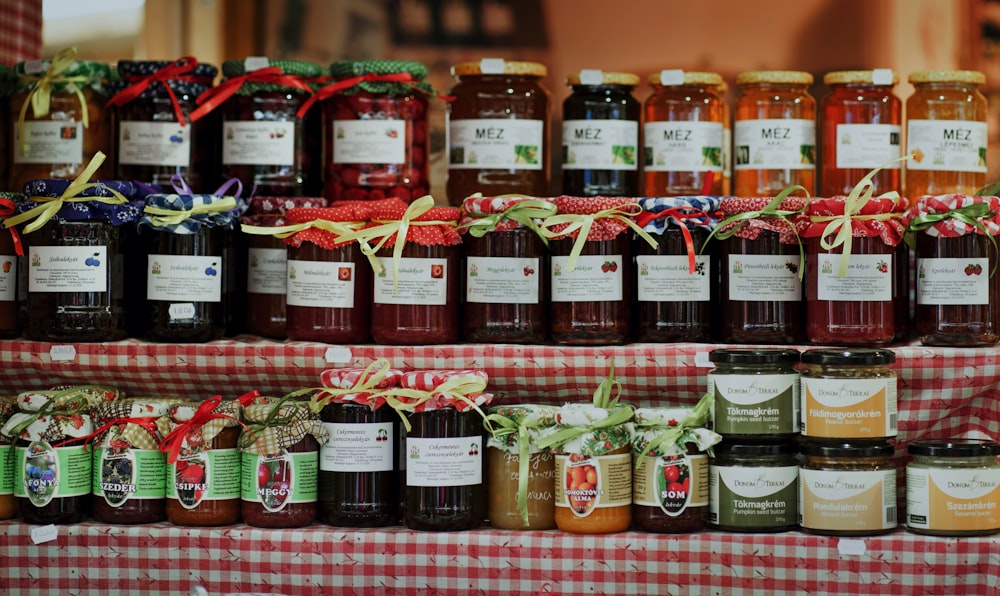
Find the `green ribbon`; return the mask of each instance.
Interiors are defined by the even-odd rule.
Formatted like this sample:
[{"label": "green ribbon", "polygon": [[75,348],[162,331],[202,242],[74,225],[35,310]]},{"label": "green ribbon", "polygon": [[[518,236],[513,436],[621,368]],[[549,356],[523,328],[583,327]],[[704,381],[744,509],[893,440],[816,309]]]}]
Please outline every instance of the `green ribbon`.
[{"label": "green ribbon", "polygon": [[529,431],[533,429],[540,429],[549,426],[538,419],[531,422],[519,421],[499,414],[495,413],[488,415],[484,421],[487,428],[494,438],[498,438],[516,434],[519,451],[519,470],[517,494],[517,508],[526,527],[529,523],[527,500],[529,473],[529,467],[531,439]]},{"label": "green ribbon", "polygon": [[288,414],[283,416],[279,414],[283,405],[287,402],[295,400],[297,392],[292,392],[282,397],[274,404],[263,422],[251,424],[244,426],[244,432],[240,434],[238,441],[238,448],[242,451],[247,449],[258,441],[258,433],[275,426],[288,426],[297,419],[299,413],[294,408],[290,410]]},{"label": "green ribbon", "polygon": [[[557,207],[553,204],[542,199],[530,198],[527,200],[518,202],[502,212],[484,215],[462,225],[458,229],[467,228],[470,235],[477,238],[481,238],[486,234],[495,230],[500,221],[507,219],[518,223],[530,229],[548,246],[548,240],[542,233],[536,222],[537,219],[544,219],[557,214]],[[521,195],[503,195],[499,198],[510,196],[513,197]]]},{"label": "green ribbon", "polygon": [[975,196],[979,196],[983,197],[988,196],[997,196],[998,193],[1000,193],[1000,181],[998,181],[984,186],[975,192]]},{"label": "green ribbon", "polygon": [[[995,238],[980,220],[982,218],[991,217],[995,215],[987,203],[981,202],[958,208],[942,213],[926,213],[913,218],[907,228],[906,233],[923,231],[942,221],[949,219],[954,219],[968,225],[972,226],[986,236],[991,243],[995,253],[1000,252]],[[990,273],[990,278],[995,274],[997,267],[997,262],[995,261]]]},{"label": "green ribbon", "polygon": [[[635,463],[637,470],[641,465],[642,459],[655,449],[661,453],[669,446],[676,445],[680,442],[686,442],[685,437],[691,430],[704,427],[709,418],[714,398],[713,393],[709,392],[704,394],[695,407],[691,409],[687,416],[675,426],[667,427],[664,431],[648,442],[646,446]],[[659,421],[636,422],[637,429],[647,429],[654,430],[663,427]]]},{"label": "green ribbon", "polygon": [[552,434],[539,439],[536,443],[540,448],[551,448],[560,446],[572,440],[601,429],[622,425],[632,419],[633,415],[632,406],[624,405],[614,407],[606,418],[588,425],[567,426]]},{"label": "green ribbon", "polygon": [[76,415],[89,414],[92,408],[91,397],[85,390],[94,388],[103,390],[107,388],[97,385],[73,386],[56,393],[35,412],[21,412],[28,417],[10,429],[9,436],[15,439],[19,437],[20,433],[44,416],[59,417],[67,417]]}]

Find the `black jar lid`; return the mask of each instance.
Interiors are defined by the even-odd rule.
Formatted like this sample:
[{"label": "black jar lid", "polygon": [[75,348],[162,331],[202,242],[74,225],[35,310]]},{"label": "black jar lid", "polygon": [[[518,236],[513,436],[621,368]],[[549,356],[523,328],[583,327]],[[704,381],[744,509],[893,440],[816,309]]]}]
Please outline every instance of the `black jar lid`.
[{"label": "black jar lid", "polygon": [[830,365],[882,365],[895,363],[896,357],[892,350],[884,349],[852,348],[848,349],[826,348],[805,350],[801,355],[801,361],[807,364]]},{"label": "black jar lid", "polygon": [[801,446],[802,455],[838,458],[867,457],[877,457],[892,456],[895,452],[894,446],[888,443],[872,444],[862,444],[846,442],[838,443],[803,442]]},{"label": "black jar lid", "polygon": [[738,457],[772,456],[795,455],[798,453],[798,446],[793,442],[759,443],[736,443],[724,441],[712,447],[716,457],[723,455],[730,455]]},{"label": "black jar lid", "polygon": [[962,438],[950,438],[946,439],[935,439],[917,440],[910,443],[907,449],[909,454],[916,455],[938,457],[987,457],[1000,455],[1000,444],[995,441],[984,439]]},{"label": "black jar lid", "polygon": [[709,360],[714,363],[743,364],[794,364],[799,362],[800,354],[796,349],[773,348],[751,348],[741,349],[719,348],[709,351]]}]

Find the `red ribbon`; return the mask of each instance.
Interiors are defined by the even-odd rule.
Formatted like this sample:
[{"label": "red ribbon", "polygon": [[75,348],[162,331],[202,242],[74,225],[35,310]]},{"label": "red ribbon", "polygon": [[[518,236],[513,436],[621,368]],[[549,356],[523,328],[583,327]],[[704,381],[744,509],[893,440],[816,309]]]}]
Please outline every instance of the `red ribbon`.
[{"label": "red ribbon", "polygon": [[191,122],[195,122],[222,104],[238,91],[245,83],[252,83],[271,84],[298,89],[313,95],[313,91],[299,76],[283,74],[282,68],[274,66],[256,70],[246,74],[228,79],[216,86],[208,89],[197,97],[196,102],[200,106],[189,114]]},{"label": "red ribbon", "polygon": [[[224,418],[232,420],[246,428],[240,420],[228,414],[214,413],[215,408],[221,403],[222,398],[219,394],[201,403],[190,420],[180,424],[164,438],[160,445],[160,451],[168,454],[167,464],[175,464],[180,455],[183,443],[191,431],[199,428],[211,420]],[[241,406],[245,406],[260,394],[256,391],[252,391],[236,399]]]},{"label": "red ribbon", "polygon": [[172,102],[177,120],[182,127],[186,124],[182,109],[168,81],[203,81],[205,77],[196,77],[182,76],[192,71],[198,66],[197,60],[190,56],[185,56],[149,75],[123,77],[126,81],[134,83],[120,91],[107,101],[107,105],[120,106],[128,103],[135,99],[144,92],[155,82],[160,83],[165,89]]},{"label": "red ribbon", "polygon": [[309,109],[315,102],[324,100],[342,91],[353,87],[364,82],[392,82],[404,84],[418,91],[450,102],[453,97],[437,95],[415,85],[413,75],[408,72],[399,72],[401,73],[381,74],[372,73],[339,80],[322,87],[302,104],[296,113],[297,117],[303,118]]},{"label": "red ribbon", "polygon": [[683,236],[688,253],[689,273],[694,274],[696,270],[696,250],[693,242],[693,238],[684,220],[693,219],[702,225],[707,225],[712,217],[702,210],[690,207],[672,207],[659,212],[644,211],[636,216],[636,223],[640,228],[644,228],[646,224],[656,219],[671,218],[677,220]]},{"label": "red ribbon", "polygon": [[[139,426],[154,436],[159,432],[156,423],[157,418],[153,417],[145,417],[143,418],[121,418],[115,419],[105,424],[87,436],[83,437],[85,446],[90,443],[99,436],[108,431],[115,426],[130,424],[134,424]],[[72,441],[77,441],[81,438],[76,438]],[[53,445],[55,447],[60,445]]]},{"label": "red ribbon", "polygon": [[[10,198],[0,197],[0,219],[13,215],[15,211],[15,204]],[[24,249],[19,235],[15,227],[9,227],[11,234],[15,250],[18,256],[24,256]]]}]

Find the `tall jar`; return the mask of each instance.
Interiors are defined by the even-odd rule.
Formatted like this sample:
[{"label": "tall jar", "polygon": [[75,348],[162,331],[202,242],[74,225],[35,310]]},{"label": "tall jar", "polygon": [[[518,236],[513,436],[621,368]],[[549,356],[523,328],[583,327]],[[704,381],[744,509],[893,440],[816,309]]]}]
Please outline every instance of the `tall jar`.
[{"label": "tall jar", "polygon": [[707,375],[707,392],[713,396],[711,411],[712,429],[729,439],[749,442],[795,439],[799,429],[800,377],[796,369],[800,356],[796,349],[756,348],[736,349],[720,348],[709,351],[709,359],[716,367]]},{"label": "tall jar", "polygon": [[798,522],[798,492],[799,462],[797,445],[791,442],[732,442],[727,440],[715,446],[709,473],[710,497],[709,526],[715,529],[734,532],[781,532],[795,529]]},{"label": "tall jar", "polygon": [[697,195],[720,196],[723,188],[723,153],[724,110],[718,87],[723,81],[721,76],[715,73],[665,70],[648,77],[654,91],[646,100],[644,106],[644,196],[688,196]]},{"label": "tall jar", "polygon": [[729,86],[724,80],[716,86],[716,91],[722,101],[723,113],[723,144],[722,149],[723,179],[722,196],[728,196],[732,194],[732,172],[733,168],[732,157],[732,111],[729,98]]},{"label": "tall jar", "polygon": [[886,442],[898,434],[898,391],[896,374],[889,366],[895,362],[895,354],[892,350],[859,348],[845,349],[822,348],[803,351],[800,358],[807,368],[801,373],[801,434],[804,439],[819,443],[849,440],[858,444]]},{"label": "tall jar", "polygon": [[908,81],[914,85],[914,92],[906,100],[907,154],[912,155],[906,166],[905,196],[913,200],[924,195],[940,195],[953,193],[972,194],[985,185],[987,169],[986,154],[988,143],[987,125],[988,111],[987,100],[980,89],[985,83],[985,74],[974,71],[918,71],[910,74]]},{"label": "tall jar", "polygon": [[810,222],[801,232],[806,248],[807,340],[817,344],[850,345],[886,345],[892,342],[896,334],[896,310],[908,308],[908,288],[899,287],[896,269],[906,264],[897,262],[899,252],[896,247],[902,242],[904,206],[896,199],[880,198],[865,199],[851,196],[810,200],[807,210]]},{"label": "tall jar", "polygon": [[773,196],[790,185],[802,185],[810,195],[815,194],[816,122],[816,103],[807,90],[814,80],[808,72],[788,71],[742,72],[736,79],[741,91],[736,102],[734,118],[734,194],[740,197]]},{"label": "tall jar", "polygon": [[998,258],[994,237],[1000,234],[1000,198],[953,194],[920,197],[911,212],[908,228],[916,236],[916,330],[923,345],[972,346],[996,344],[1000,338],[1000,278],[996,272]]},{"label": "tall jar", "polygon": [[[21,236],[15,226],[7,231],[0,229],[0,338],[8,339],[17,337],[21,329],[19,314],[20,303],[23,298],[20,291],[26,285],[23,278],[25,272],[24,263],[24,248]],[[28,199],[22,193],[0,192],[0,222],[4,222],[15,214],[18,205],[22,204]],[[0,175],[0,180],[5,179]]]},{"label": "tall jar", "polygon": [[463,313],[463,337],[468,341],[486,343],[543,343],[548,333],[547,306],[549,302],[549,261],[546,239],[539,234],[538,225],[541,219],[556,214],[556,206],[547,200],[525,197],[472,197],[465,198],[462,205],[463,216],[458,230],[463,234],[465,299]]},{"label": "tall jar", "polygon": [[1000,529],[1000,462],[1000,444],[991,440],[966,438],[918,440],[909,443],[907,450],[912,460],[906,467],[906,528],[912,532],[940,536],[971,536],[996,534]]},{"label": "tall jar", "polygon": [[641,115],[641,104],[633,97],[633,91],[640,81],[636,74],[591,70],[582,70],[568,76],[566,82],[572,91],[562,104],[563,126],[562,133],[562,194],[574,196],[639,196],[639,123]]},{"label": "tall jar", "polygon": [[115,107],[113,134],[116,178],[138,181],[167,188],[174,176],[181,176],[197,193],[205,192],[217,184],[219,169],[217,146],[219,135],[219,119],[216,113],[192,123],[190,114],[196,107],[196,98],[211,87],[219,70],[214,66],[200,63],[188,56],[174,62],[118,60],[117,67],[120,78],[112,87],[113,94],[107,105]]},{"label": "tall jar", "polygon": [[[14,438],[6,436],[0,430],[0,520],[10,519],[17,515],[17,501],[14,495],[14,461],[12,454]],[[18,411],[15,395],[2,395],[0,399],[0,429],[2,429],[10,417]]]},{"label": "tall jar", "polygon": [[710,233],[717,224],[717,213],[721,200],[715,197],[687,197],[641,198],[639,203],[643,210],[637,217],[637,224],[657,241],[655,249],[639,238],[634,241],[636,258],[636,340],[642,342],[707,342],[711,339],[713,307],[718,298],[717,272],[713,267],[713,245],[705,246]]},{"label": "tall jar", "polygon": [[[98,152],[107,150],[110,145],[110,119],[104,114],[110,70],[106,63],[76,60],[76,50],[71,48],[62,51],[50,60],[20,62],[13,68],[18,82],[9,104],[11,124],[14,130],[9,154],[7,190],[21,189],[28,180],[53,178],[72,179],[82,174]],[[91,173],[93,178],[109,178],[112,171],[110,163]]]},{"label": "tall jar", "polygon": [[450,203],[457,206],[467,197],[475,193],[491,196],[518,194],[533,196],[548,196],[550,192],[550,97],[540,80],[548,74],[545,65],[533,62],[517,62],[494,58],[485,58],[477,62],[465,62],[454,65],[451,71],[458,81],[449,94],[455,99],[447,106],[448,142],[446,150],[448,158],[447,198]]},{"label": "tall jar", "polygon": [[491,423],[493,431],[487,439],[486,459],[487,469],[487,484],[489,488],[488,519],[494,528],[513,530],[546,530],[555,528],[554,513],[555,470],[553,453],[538,446],[537,439],[547,429],[555,425],[555,406],[524,404],[525,405],[491,407],[487,420]]},{"label": "tall jar", "polygon": [[[0,65],[0,138],[7,139],[13,139],[11,104],[10,97],[15,89],[17,77],[13,69],[5,65]],[[13,152],[10,143],[0,143],[0,183],[6,185],[10,184],[9,176]]]},{"label": "tall jar", "polygon": [[899,78],[889,68],[857,71],[839,71],[827,73],[822,80],[831,88],[821,103],[821,133],[823,146],[820,182],[820,196],[829,197],[849,194],[855,184],[871,170],[884,166],[871,179],[873,194],[901,190],[901,166],[899,162],[884,165],[900,157],[901,145],[902,102],[892,91]]}]

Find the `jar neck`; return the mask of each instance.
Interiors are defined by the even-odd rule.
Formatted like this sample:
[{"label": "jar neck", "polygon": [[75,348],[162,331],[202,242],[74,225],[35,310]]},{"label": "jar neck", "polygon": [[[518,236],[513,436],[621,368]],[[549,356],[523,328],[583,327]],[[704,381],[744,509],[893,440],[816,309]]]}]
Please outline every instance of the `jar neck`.
[{"label": "jar neck", "polygon": [[934,467],[953,468],[981,468],[1000,467],[1000,462],[997,457],[991,456],[948,457],[924,455],[913,455],[912,464],[925,465]]}]

